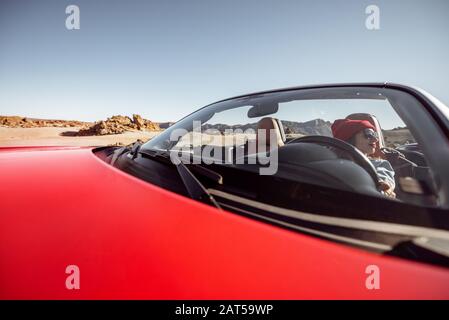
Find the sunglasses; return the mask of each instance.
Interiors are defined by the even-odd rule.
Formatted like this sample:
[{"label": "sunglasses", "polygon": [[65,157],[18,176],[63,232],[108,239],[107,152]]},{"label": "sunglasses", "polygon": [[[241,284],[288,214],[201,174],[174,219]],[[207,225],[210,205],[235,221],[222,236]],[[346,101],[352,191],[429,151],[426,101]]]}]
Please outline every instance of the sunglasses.
[{"label": "sunglasses", "polygon": [[377,132],[372,129],[367,129],[369,128],[363,130],[363,131],[365,138],[370,139],[374,139],[378,140],[379,138],[379,136]]}]

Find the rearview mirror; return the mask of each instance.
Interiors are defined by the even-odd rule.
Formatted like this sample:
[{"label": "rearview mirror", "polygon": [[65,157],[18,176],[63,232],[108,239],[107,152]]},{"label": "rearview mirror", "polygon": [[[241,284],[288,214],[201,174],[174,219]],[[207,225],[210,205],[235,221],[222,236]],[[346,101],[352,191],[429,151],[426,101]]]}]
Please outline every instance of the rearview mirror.
[{"label": "rearview mirror", "polygon": [[253,107],[249,109],[247,114],[248,118],[253,118],[265,116],[276,113],[278,111],[279,107],[278,103],[276,102],[264,102],[266,103],[254,105]]}]

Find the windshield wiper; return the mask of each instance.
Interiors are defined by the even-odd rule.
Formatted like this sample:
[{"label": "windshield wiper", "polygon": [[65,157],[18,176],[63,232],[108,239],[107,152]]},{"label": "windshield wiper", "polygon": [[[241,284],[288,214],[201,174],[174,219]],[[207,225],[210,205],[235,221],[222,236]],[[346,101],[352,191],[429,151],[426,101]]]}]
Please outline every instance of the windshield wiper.
[{"label": "windshield wiper", "polygon": [[205,201],[212,205],[221,210],[220,206],[209,192],[195,176],[187,167],[186,165],[180,162],[176,167],[179,174],[191,198],[195,200],[201,201]]},{"label": "windshield wiper", "polygon": [[136,158],[138,154],[139,154],[145,157],[149,157],[149,158],[162,160],[165,163],[171,163],[170,159],[168,152],[160,150],[141,150],[140,147],[136,147],[136,149],[133,153],[131,150],[132,158],[134,159]]},{"label": "windshield wiper", "polygon": [[139,139],[137,141],[129,145],[121,147],[117,149],[112,153],[112,157],[109,163],[114,166],[115,162],[117,161],[120,156],[129,151],[132,156],[133,160],[136,157],[139,152],[142,143]]},{"label": "windshield wiper", "polygon": [[[161,159],[163,162],[175,165],[183,183],[185,186],[190,197],[195,200],[208,203],[221,210],[220,206],[209,192],[186,165],[181,162],[176,165],[171,162],[169,158],[169,151],[145,150],[141,150],[138,147],[132,157],[135,158],[137,154],[141,154],[143,156],[148,156],[154,159],[154,158]],[[199,166],[195,166],[195,171],[199,174],[214,181],[219,184],[222,184],[222,176],[209,169]]]}]

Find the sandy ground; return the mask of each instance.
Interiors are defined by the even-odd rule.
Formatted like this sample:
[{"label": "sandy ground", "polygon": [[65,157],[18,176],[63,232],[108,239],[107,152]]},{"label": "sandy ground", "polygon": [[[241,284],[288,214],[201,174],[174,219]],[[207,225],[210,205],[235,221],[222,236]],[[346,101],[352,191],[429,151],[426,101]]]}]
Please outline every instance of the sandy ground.
[{"label": "sandy ground", "polygon": [[130,131],[122,134],[99,136],[85,136],[79,137],[70,135],[79,130],[77,127],[65,128],[50,127],[32,128],[12,128],[0,127],[0,147],[3,146],[101,146],[119,143],[125,144],[129,144],[139,139],[146,141],[158,134],[160,132],[138,131]]}]

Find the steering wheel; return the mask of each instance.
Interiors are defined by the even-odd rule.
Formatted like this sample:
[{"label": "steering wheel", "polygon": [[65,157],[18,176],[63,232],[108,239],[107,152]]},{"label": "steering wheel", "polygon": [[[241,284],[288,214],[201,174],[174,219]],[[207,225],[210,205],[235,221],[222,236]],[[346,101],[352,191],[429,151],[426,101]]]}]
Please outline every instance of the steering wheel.
[{"label": "steering wheel", "polygon": [[360,151],[352,145],[342,140],[325,136],[306,136],[302,137],[296,138],[286,144],[297,143],[312,143],[324,145],[332,147],[343,151],[350,154],[355,163],[362,167],[370,176],[374,182],[378,190],[380,190],[380,182],[375,168],[368,158]]}]

